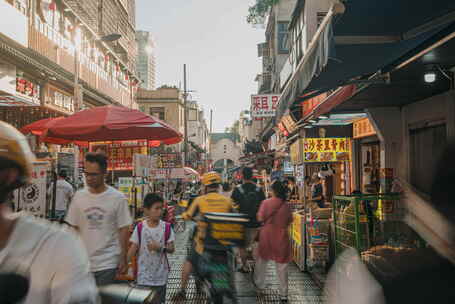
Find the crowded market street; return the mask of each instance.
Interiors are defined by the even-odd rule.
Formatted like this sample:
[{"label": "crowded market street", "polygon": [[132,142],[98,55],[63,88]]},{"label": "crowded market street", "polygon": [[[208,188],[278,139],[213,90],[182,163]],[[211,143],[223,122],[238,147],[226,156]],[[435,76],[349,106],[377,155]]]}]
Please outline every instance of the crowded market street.
[{"label": "crowded market street", "polygon": [[455,196],[452,192],[455,172],[455,0],[0,0],[0,304],[163,304],[170,303],[245,304],[256,303],[293,304],[455,304]]}]

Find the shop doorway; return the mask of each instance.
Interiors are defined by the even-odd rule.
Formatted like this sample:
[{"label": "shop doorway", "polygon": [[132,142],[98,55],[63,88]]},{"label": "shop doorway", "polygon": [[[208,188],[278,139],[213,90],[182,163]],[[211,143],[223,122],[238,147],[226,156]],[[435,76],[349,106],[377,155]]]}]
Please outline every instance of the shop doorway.
[{"label": "shop doorway", "polygon": [[362,193],[378,193],[380,184],[379,178],[380,166],[380,141],[368,143],[361,143],[361,155],[360,159],[361,163],[360,173],[361,189]]},{"label": "shop doorway", "polygon": [[436,173],[435,168],[437,162],[447,143],[447,136],[446,123],[433,126],[411,130],[410,131],[410,178],[411,184],[419,190],[426,194],[430,194],[433,178]]}]

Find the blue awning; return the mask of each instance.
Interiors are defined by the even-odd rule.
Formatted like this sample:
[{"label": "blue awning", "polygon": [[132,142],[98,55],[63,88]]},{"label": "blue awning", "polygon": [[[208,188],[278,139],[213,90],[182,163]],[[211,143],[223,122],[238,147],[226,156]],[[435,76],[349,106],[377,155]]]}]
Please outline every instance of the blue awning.
[{"label": "blue awning", "polygon": [[303,101],[302,96],[311,92],[311,96],[318,92],[322,93],[370,76],[378,72],[383,73],[389,71],[434,43],[446,37],[455,31],[455,0],[426,1],[402,0],[351,0],[344,2],[346,10],[344,14],[334,16],[322,31],[314,46],[303,58],[303,63],[294,74],[282,93],[275,121],[278,122],[284,114],[294,103]]}]

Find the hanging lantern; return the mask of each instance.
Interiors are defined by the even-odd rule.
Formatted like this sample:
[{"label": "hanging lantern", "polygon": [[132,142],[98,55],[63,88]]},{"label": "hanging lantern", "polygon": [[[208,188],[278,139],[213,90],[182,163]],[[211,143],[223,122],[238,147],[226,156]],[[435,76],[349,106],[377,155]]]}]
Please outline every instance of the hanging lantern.
[{"label": "hanging lantern", "polygon": [[127,72],[125,74],[125,80],[128,81],[129,80],[129,76]]}]

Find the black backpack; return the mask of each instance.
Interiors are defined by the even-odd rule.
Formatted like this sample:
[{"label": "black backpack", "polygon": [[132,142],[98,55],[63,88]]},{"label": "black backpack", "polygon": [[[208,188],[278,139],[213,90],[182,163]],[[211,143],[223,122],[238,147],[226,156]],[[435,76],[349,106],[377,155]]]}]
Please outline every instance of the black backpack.
[{"label": "black backpack", "polygon": [[237,188],[242,196],[241,201],[239,205],[239,213],[247,214],[250,218],[250,223],[257,224],[257,219],[256,219],[259,208],[262,202],[260,197],[261,189],[259,186],[256,186],[254,190],[246,192],[244,188],[240,184]]}]

